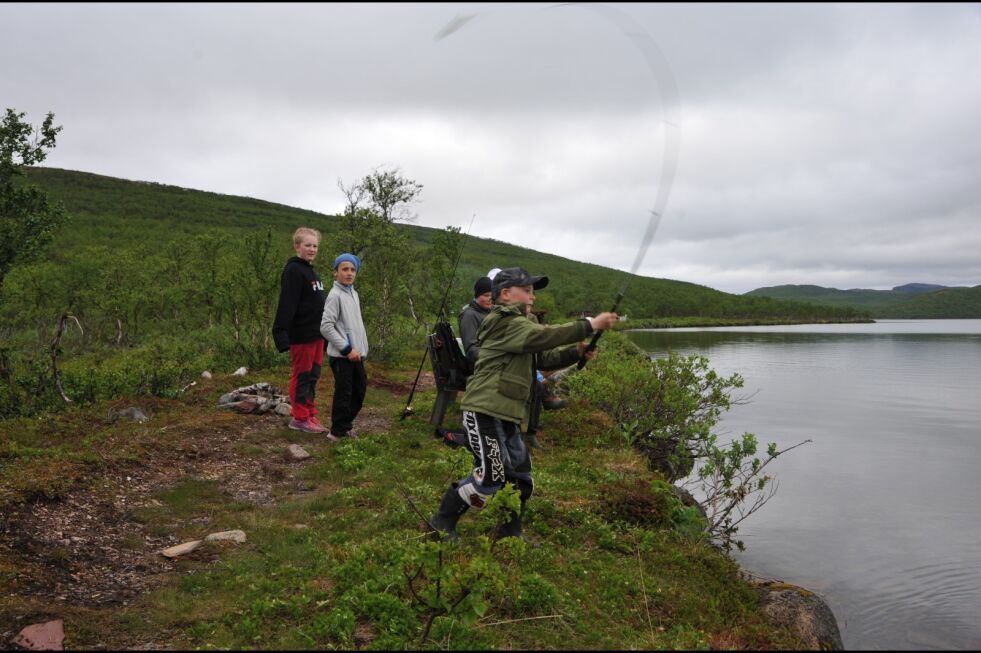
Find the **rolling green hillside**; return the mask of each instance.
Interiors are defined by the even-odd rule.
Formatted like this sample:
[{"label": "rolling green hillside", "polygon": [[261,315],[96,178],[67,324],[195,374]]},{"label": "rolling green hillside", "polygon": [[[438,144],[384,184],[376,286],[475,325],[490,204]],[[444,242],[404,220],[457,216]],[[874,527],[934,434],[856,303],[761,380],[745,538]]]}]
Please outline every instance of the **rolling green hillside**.
[{"label": "rolling green hillside", "polygon": [[778,286],[760,288],[747,292],[744,296],[763,297],[789,301],[798,301],[837,307],[849,307],[867,311],[875,315],[883,308],[909,299],[909,294],[900,294],[894,291],[885,291],[860,289],[842,290],[811,285],[782,285]]},{"label": "rolling green hillside", "polygon": [[881,312],[882,318],[929,319],[976,319],[981,318],[981,285],[970,288],[947,288],[942,290],[921,294],[890,307],[884,307]]},{"label": "rolling green hillside", "polygon": [[981,285],[970,288],[959,287],[955,288],[926,284],[906,284],[887,291],[882,290],[858,289],[842,290],[811,285],[785,285],[761,288],[748,292],[746,296],[770,298],[780,300],[805,302],[832,307],[849,308],[867,312],[877,318],[908,319],[946,319],[981,318]]},{"label": "rolling green hillside", "polygon": [[[110,251],[151,244],[158,252],[167,242],[219,230],[234,239],[268,226],[283,243],[283,260],[289,255],[288,234],[299,225],[313,226],[328,234],[338,229],[338,217],[258,200],[51,168],[30,169],[29,178],[65,204],[74,219],[61,231],[52,248],[63,256],[82,245],[107,247]],[[541,307],[549,309],[550,317],[608,310],[626,277],[624,272],[571,260],[495,240],[470,237],[465,245],[455,285],[448,302],[451,311],[468,301],[473,280],[493,267],[523,266],[535,274],[548,274],[551,283],[540,299]],[[733,320],[810,321],[861,319],[861,312],[850,309],[818,308],[802,302],[780,302],[766,297],[730,295],[707,287],[685,282],[641,277],[634,280],[619,312],[633,319],[675,317]],[[417,243],[428,244],[439,230],[404,224]]]}]

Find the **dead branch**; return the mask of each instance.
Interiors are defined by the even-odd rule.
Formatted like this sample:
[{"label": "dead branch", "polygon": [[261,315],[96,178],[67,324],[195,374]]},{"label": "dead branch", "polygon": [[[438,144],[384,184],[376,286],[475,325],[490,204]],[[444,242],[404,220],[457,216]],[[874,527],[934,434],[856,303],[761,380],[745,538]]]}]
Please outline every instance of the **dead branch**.
[{"label": "dead branch", "polygon": [[81,325],[76,317],[66,310],[59,319],[54,338],[51,345],[51,356],[53,375],[56,387],[60,395],[66,404],[72,404],[73,402],[66,394],[63,389],[61,381],[60,372],[57,365],[57,357],[60,346],[60,340],[68,324],[68,320],[73,320],[78,327],[80,332],[83,332]]},{"label": "dead branch", "polygon": [[397,487],[405,499],[408,505],[415,514],[425,523],[429,530],[427,534],[433,533],[439,536],[439,532],[430,521],[416,506],[412,500],[407,489],[400,483],[396,483]]},{"label": "dead branch", "polygon": [[646,615],[650,633],[652,646],[656,646],[656,639],[651,618],[650,608],[646,591],[646,585],[643,572],[643,562],[641,558],[639,548],[636,548],[635,551],[638,563],[639,577],[640,577]]}]

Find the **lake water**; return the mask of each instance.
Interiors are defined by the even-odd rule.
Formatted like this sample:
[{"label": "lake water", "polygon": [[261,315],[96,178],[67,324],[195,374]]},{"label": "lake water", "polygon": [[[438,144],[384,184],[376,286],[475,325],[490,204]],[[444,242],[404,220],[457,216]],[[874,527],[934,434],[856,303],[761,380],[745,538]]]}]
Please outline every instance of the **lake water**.
[{"label": "lake water", "polygon": [[748,572],[805,586],[823,595],[837,617],[846,649],[981,649],[981,320],[882,321],[871,324],[654,330],[631,332],[631,338],[655,356],[670,350],[705,355],[720,374],[740,373],[746,381],[739,395],[755,394],[748,405],[736,406],[726,414],[716,431],[736,435],[752,431],[761,444],[776,442],[781,449],[807,439],[813,441],[771,462],[779,484],[775,497],[740,526],[739,535],[748,550],[734,555]]}]

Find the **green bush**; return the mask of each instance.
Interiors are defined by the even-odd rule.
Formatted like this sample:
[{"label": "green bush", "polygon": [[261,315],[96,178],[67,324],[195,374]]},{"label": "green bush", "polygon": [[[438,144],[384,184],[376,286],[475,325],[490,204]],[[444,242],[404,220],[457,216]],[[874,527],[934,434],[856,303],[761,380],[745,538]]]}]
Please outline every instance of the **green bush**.
[{"label": "green bush", "polygon": [[[749,432],[720,445],[719,435],[713,432],[723,413],[740,400],[731,394],[743,385],[743,378],[736,373],[725,379],[711,369],[707,358],[697,354],[683,357],[673,352],[662,358],[653,360],[624,346],[621,334],[612,334],[606,344],[610,355],[598,356],[586,370],[567,379],[566,383],[572,395],[591,402],[615,421],[627,445],[635,447],[645,454],[650,470],[671,483],[680,481],[697,486],[705,516],[696,508],[675,503],[675,498],[650,499],[652,512],[661,520],[668,516],[676,529],[694,538],[705,530],[727,550],[734,545],[742,549],[743,543],[735,539],[738,524],[768,501],[775,490],[772,478],[763,470],[774,458],[797,446],[779,452],[773,442],[768,445],[765,456],[757,455],[757,437]],[[622,502],[609,510],[633,513],[638,511]]]},{"label": "green bush", "polygon": [[695,460],[704,455],[703,446],[711,437],[711,430],[730,407],[732,390],[743,387],[743,380],[737,373],[724,379],[710,368],[706,357],[695,354],[684,358],[673,352],[663,358],[651,360],[641,353],[632,353],[621,341],[625,337],[612,333],[607,346],[620,350],[596,358],[582,373],[570,376],[566,382],[573,396],[584,397],[612,417],[618,424],[626,443],[643,451],[647,457],[650,468],[672,481],[686,477],[692,471]]},{"label": "green bush", "polygon": [[165,397],[174,397],[209,365],[211,357],[198,351],[194,343],[181,339],[160,339],[140,348],[124,350],[112,356],[93,354],[83,356],[64,362],[61,366],[63,386],[67,395],[75,401],[86,402],[115,398],[120,395],[145,395]]},{"label": "green bush", "polygon": [[527,616],[534,615],[545,615],[552,614],[559,605],[559,594],[555,586],[538,574],[532,573],[519,578],[517,585],[517,595],[515,599],[516,614]]},{"label": "green bush", "polygon": [[316,616],[313,621],[313,631],[318,639],[327,639],[337,643],[346,648],[351,648],[353,643],[353,636],[356,624],[356,618],[354,612],[346,607],[335,607],[327,612]]}]

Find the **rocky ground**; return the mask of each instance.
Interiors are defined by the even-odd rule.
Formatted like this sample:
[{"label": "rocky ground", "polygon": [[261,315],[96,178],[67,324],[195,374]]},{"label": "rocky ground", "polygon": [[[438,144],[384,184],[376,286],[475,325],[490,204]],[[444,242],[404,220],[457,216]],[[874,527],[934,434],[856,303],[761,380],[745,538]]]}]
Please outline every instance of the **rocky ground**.
[{"label": "rocky ground", "polygon": [[[0,567],[3,595],[36,607],[11,615],[8,610],[0,622],[0,642],[9,643],[24,626],[56,617],[59,605],[94,607],[125,605],[175,572],[178,562],[162,556],[160,550],[180,543],[180,537],[139,517],[161,505],[154,496],[189,479],[214,482],[230,500],[262,506],[315,489],[308,481],[301,480],[298,473],[304,463],[289,460],[285,454],[288,443],[283,434],[287,418],[270,413],[262,415],[243,415],[214,407],[214,419],[205,429],[197,422],[174,421],[159,428],[161,446],[142,446],[137,457],[127,458],[105,455],[106,464],[94,464],[92,477],[58,501],[41,497],[6,509],[0,517]],[[366,406],[355,424],[359,433],[387,432],[393,416]],[[408,395],[410,386],[380,379],[369,383],[398,395]],[[184,557],[204,561],[221,555],[216,547],[203,547]],[[432,374],[422,376],[417,392],[433,386]],[[121,445],[108,438],[100,447],[117,447]],[[208,516],[192,518],[206,528]],[[190,524],[173,522],[173,530]],[[151,408],[148,427],[154,428]],[[39,605],[47,606],[43,613],[36,612]]]}]

